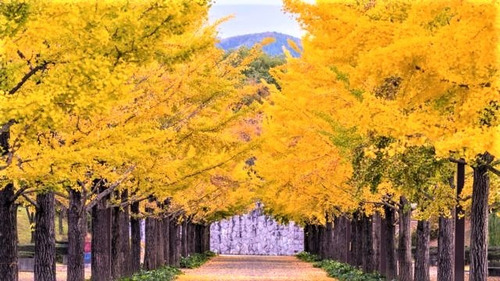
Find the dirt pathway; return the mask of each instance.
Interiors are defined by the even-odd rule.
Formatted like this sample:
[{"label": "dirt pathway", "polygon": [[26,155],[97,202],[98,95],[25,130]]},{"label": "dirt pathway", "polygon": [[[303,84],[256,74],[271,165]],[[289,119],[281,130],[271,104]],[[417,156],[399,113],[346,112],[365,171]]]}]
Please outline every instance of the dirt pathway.
[{"label": "dirt pathway", "polygon": [[235,280],[240,281],[276,280],[299,281],[334,281],[335,279],[327,277],[326,273],[322,270],[317,268],[313,268],[311,264],[303,262],[294,257],[284,256],[228,256],[222,255],[214,258],[206,264],[197,269],[185,270],[183,275],[179,276],[178,281],[231,281]]}]

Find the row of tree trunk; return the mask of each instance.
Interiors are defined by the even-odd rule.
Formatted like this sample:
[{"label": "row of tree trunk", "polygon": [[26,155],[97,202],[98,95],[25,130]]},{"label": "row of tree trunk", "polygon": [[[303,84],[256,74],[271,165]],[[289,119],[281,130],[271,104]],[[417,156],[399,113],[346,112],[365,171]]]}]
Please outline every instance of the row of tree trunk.
[{"label": "row of tree trunk", "polygon": [[[128,196],[127,192],[118,193],[114,194],[123,204],[109,207],[109,197],[99,201],[91,210],[91,228],[87,227],[87,212],[83,205],[84,201],[80,192],[72,190],[70,194],[70,206],[68,210],[68,281],[84,281],[84,249],[85,237],[89,229],[92,236],[91,260],[92,270],[91,281],[108,281],[131,275],[141,269],[141,227],[140,218],[145,214],[140,214],[139,202],[127,204]],[[196,253],[201,253],[210,250],[210,225],[193,224],[186,218],[174,217],[166,212],[159,214],[153,214],[151,209],[146,208],[149,213],[145,220],[145,238],[146,242],[143,269],[152,270],[166,265],[179,266],[181,256],[186,256]],[[56,281],[55,212],[55,200],[53,192],[37,194],[36,200],[31,203],[36,206],[35,219],[35,230],[34,281]],[[2,280],[11,281],[18,281],[17,256],[17,229],[13,228],[10,237],[0,236],[1,247],[10,247],[13,251],[0,251],[0,253],[12,252],[16,254],[11,257],[0,257],[0,261],[10,260],[15,261],[8,264],[0,263],[0,270],[10,274],[2,276]],[[4,189],[0,196],[12,196],[13,192],[8,193],[9,189]],[[16,220],[16,218],[0,216],[0,220]],[[12,204],[11,208],[17,208],[17,204]],[[8,212],[14,215],[18,212]]]},{"label": "row of tree trunk", "polygon": [[[425,220],[418,221],[416,232],[416,249],[413,261],[411,249],[411,209],[407,199],[401,196],[398,210],[391,206],[385,206],[383,217],[378,213],[368,216],[361,212],[357,212],[350,216],[343,215],[327,220],[326,225],[306,225],[304,229],[304,243],[305,251],[318,255],[321,259],[333,259],[359,268],[368,273],[379,272],[389,280],[411,281],[415,280],[422,281],[430,281],[429,273],[430,263],[429,247],[430,237],[430,222]],[[439,221],[438,258],[438,281],[454,281],[454,222],[452,218],[441,217]],[[399,224],[399,232],[396,237],[396,224]]]}]

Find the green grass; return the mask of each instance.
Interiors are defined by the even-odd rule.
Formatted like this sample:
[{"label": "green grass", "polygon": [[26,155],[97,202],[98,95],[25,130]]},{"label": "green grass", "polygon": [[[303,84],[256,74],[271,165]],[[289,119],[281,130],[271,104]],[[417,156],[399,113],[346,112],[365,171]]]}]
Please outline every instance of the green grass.
[{"label": "green grass", "polygon": [[348,264],[347,264],[332,260],[321,260],[317,255],[313,255],[306,252],[302,252],[296,255],[300,259],[307,262],[313,262],[315,267],[321,268],[327,272],[329,276],[335,278],[340,281],[382,281],[386,280],[384,277],[377,273],[365,273],[361,270]]},{"label": "green grass", "polygon": [[500,246],[500,218],[494,213],[490,215],[489,220],[489,226],[488,224],[489,230],[489,246]]},{"label": "green grass", "polygon": [[[26,211],[24,207],[19,207],[17,211],[17,221],[19,244],[30,244],[31,236],[31,228],[28,217]],[[58,219],[56,213],[55,221],[56,241],[67,241],[67,221],[65,217],[63,220],[63,235],[59,234],[59,228]]]},{"label": "green grass", "polygon": [[196,268],[202,265],[217,254],[213,253],[215,252],[208,251],[204,253],[198,253],[185,257],[181,257],[180,263],[180,267],[183,268]]},{"label": "green grass", "polygon": [[158,280],[167,281],[174,280],[176,276],[182,273],[179,268],[171,267],[163,267],[156,270],[150,271],[142,271],[133,275],[134,276],[120,279],[118,280],[122,281],[160,281]]}]

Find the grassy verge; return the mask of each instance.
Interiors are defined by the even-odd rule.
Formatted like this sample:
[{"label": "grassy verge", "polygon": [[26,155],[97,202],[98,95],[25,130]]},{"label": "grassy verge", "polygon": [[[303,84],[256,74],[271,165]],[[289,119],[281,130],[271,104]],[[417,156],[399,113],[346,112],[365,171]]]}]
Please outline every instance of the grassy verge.
[{"label": "grassy verge", "polygon": [[196,268],[202,265],[217,254],[213,253],[215,252],[208,251],[204,253],[198,253],[191,255],[187,257],[181,257],[180,263],[180,267],[183,268]]},{"label": "grassy verge", "polygon": [[307,262],[313,262],[315,267],[321,268],[327,272],[329,276],[337,279],[340,281],[382,281],[386,280],[384,277],[377,273],[365,273],[361,270],[348,264],[342,263],[332,260],[321,260],[317,255],[313,255],[306,252],[302,252],[296,255],[300,259]]},{"label": "grassy verge", "polygon": [[[167,267],[162,267],[156,270],[148,271],[142,271],[135,274],[131,277],[123,278],[119,280],[121,281],[170,281],[175,279],[177,275],[182,273],[180,269],[175,267]],[[180,268],[195,268],[200,266],[216,255],[215,253],[208,251],[201,254],[194,254],[187,257],[181,257]]]},{"label": "grassy verge", "polygon": [[177,275],[181,274],[181,273],[180,269],[173,267],[163,267],[156,270],[150,271],[142,271],[135,274],[131,277],[123,278],[119,280],[122,281],[151,281],[162,280],[167,281],[174,280]]}]

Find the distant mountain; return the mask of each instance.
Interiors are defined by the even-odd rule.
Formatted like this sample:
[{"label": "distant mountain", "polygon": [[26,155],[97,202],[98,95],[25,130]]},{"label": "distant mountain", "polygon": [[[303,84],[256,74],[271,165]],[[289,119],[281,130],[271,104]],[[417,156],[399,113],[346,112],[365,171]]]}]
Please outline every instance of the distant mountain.
[{"label": "distant mountain", "polygon": [[263,51],[271,56],[276,56],[283,55],[283,46],[285,46],[291,53],[294,57],[298,57],[300,55],[292,49],[288,44],[287,39],[292,40],[295,44],[301,48],[301,43],[300,39],[292,36],[276,32],[263,32],[265,33],[260,33],[243,35],[226,38],[221,40],[217,46],[227,51],[230,50],[237,49],[244,46],[247,47],[251,47],[257,43],[261,42],[265,38],[271,37],[276,40],[271,44],[264,46]]}]

